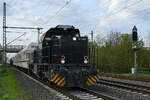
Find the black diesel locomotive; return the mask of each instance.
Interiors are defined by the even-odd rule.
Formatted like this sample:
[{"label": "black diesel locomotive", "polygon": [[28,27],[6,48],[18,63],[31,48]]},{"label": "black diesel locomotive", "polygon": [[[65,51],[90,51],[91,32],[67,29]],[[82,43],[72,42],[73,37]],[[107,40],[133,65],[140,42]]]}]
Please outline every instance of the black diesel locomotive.
[{"label": "black diesel locomotive", "polygon": [[79,30],[72,26],[66,25],[59,25],[54,28],[49,29],[48,31],[41,36],[40,42],[36,49],[34,49],[33,53],[28,53],[29,57],[29,70],[41,78],[45,80],[45,79],[52,82],[61,87],[79,87],[87,85],[90,86],[97,82],[98,80],[97,72],[93,65],[88,63],[88,38],[86,37],[81,37],[80,34]]}]

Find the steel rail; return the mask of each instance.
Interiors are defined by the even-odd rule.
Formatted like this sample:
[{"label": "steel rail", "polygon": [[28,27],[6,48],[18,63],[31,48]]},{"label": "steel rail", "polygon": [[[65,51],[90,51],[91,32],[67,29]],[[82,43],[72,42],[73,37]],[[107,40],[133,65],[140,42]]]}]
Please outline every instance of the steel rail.
[{"label": "steel rail", "polygon": [[97,92],[96,91],[85,88],[79,88],[83,91],[87,91],[86,92],[96,96],[100,98],[103,98],[105,100],[119,100],[117,98],[107,95]]},{"label": "steel rail", "polygon": [[[100,84],[108,85],[120,88],[130,90],[136,92],[147,94],[150,94],[149,88],[147,87],[142,86],[138,85],[131,84],[127,83],[120,82],[116,81],[118,82],[107,80],[103,80],[101,79],[97,82]],[[144,87],[144,88],[143,89],[143,87]]]}]

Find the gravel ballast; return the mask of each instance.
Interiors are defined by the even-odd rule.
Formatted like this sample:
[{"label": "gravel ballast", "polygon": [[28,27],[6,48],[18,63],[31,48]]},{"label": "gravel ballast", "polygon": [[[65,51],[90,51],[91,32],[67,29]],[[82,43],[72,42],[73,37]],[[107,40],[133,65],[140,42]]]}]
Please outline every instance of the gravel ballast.
[{"label": "gravel ballast", "polygon": [[44,85],[40,82],[30,77],[29,77],[23,73],[13,68],[12,69],[16,76],[20,81],[22,86],[28,91],[31,91],[33,97],[35,97],[39,100],[69,100],[69,98],[53,89],[49,88],[49,87]]},{"label": "gravel ballast", "polygon": [[[150,95],[148,94],[144,94],[135,92],[128,90],[115,87],[101,84],[96,84],[95,86],[90,88],[91,89],[96,91],[100,93],[104,93],[104,94],[112,96],[117,98],[121,100],[150,100]],[[120,79],[109,77],[103,77],[101,76],[98,78],[111,81],[115,81],[127,83],[132,84],[146,86],[148,86],[149,88],[150,84],[149,83],[136,81],[130,80]]]},{"label": "gravel ballast", "polygon": [[100,84],[98,84],[92,87],[89,87],[91,90],[101,93],[114,97],[119,99],[117,100],[150,100],[150,96],[148,95],[146,95],[135,92],[130,91],[122,89],[109,86]]},{"label": "gravel ballast", "polygon": [[101,76],[98,78],[102,79],[107,80],[120,82],[132,84],[136,85],[140,85],[143,86],[150,87],[150,83],[138,81],[131,80],[121,79],[109,77],[105,77]]}]

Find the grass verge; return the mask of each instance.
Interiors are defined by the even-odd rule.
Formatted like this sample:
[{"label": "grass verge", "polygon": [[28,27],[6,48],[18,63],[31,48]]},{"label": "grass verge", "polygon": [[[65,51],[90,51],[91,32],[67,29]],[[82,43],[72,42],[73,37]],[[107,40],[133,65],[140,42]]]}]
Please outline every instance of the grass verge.
[{"label": "grass verge", "polygon": [[[19,97],[23,95],[24,95],[25,92],[21,89],[20,90],[21,85],[20,87],[20,81],[16,79],[16,77],[10,69],[11,68],[0,66],[0,100],[19,100]],[[27,95],[25,98],[27,98],[24,100],[28,100],[30,99]]]},{"label": "grass verge", "polygon": [[[108,75],[117,76],[122,76],[126,77],[135,78],[135,75],[130,73],[120,74],[112,73],[108,73],[100,72],[100,74]],[[137,78],[150,79],[150,73],[138,73]]]},{"label": "grass verge", "polygon": [[[145,74],[143,73],[139,73],[138,76],[138,78],[150,79],[150,73]],[[132,74],[121,74],[122,76],[133,77],[135,76]]]}]

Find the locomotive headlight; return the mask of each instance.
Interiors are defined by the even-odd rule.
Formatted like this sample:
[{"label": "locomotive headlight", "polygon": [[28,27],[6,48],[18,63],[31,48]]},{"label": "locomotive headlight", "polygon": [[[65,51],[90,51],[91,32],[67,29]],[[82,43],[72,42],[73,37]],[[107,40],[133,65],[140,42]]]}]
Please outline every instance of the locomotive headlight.
[{"label": "locomotive headlight", "polygon": [[65,62],[65,60],[61,60],[61,63],[64,64]]},{"label": "locomotive headlight", "polygon": [[88,62],[88,57],[86,56],[84,56],[84,63],[87,64]]},{"label": "locomotive headlight", "polygon": [[97,70],[98,74],[100,72],[98,68]]},{"label": "locomotive headlight", "polygon": [[78,39],[75,37],[73,37],[73,41],[76,41]]},{"label": "locomotive headlight", "polygon": [[64,64],[65,62],[65,56],[61,56],[61,63]]},{"label": "locomotive headlight", "polygon": [[87,64],[89,62],[86,60],[84,60],[84,63]]}]

